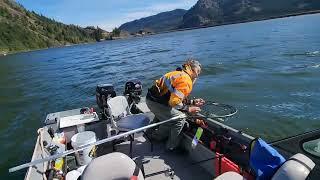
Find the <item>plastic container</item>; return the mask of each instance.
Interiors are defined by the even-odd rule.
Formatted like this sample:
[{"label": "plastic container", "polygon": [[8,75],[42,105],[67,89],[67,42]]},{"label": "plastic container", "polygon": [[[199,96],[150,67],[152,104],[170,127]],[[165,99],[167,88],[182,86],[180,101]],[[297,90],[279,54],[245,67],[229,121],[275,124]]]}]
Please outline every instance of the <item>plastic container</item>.
[{"label": "plastic container", "polygon": [[55,133],[53,139],[54,142],[62,144],[66,144],[66,140],[64,132],[60,132],[62,133]]},{"label": "plastic container", "polygon": [[55,160],[55,165],[54,166],[56,170],[58,170],[62,171],[64,163],[64,159],[63,158],[59,158]]},{"label": "plastic container", "polygon": [[234,162],[227,158],[223,156],[224,155],[217,152],[216,152],[215,156],[218,157],[214,159],[215,175],[217,176],[221,175],[226,172],[232,171],[242,175],[244,178],[242,179],[250,180],[254,180],[255,178],[255,177],[242,169],[241,168],[241,167]]},{"label": "plastic container", "polygon": [[81,175],[81,173],[79,171],[75,170],[71,171],[66,174],[66,180],[77,180]]},{"label": "plastic container", "polygon": [[[76,149],[83,145],[96,142],[96,136],[94,132],[90,131],[83,131],[85,132],[78,133],[74,135],[71,139],[71,144],[74,149]],[[79,165],[85,165],[90,163],[93,157],[92,156],[90,153],[91,151],[95,149],[94,145],[89,147],[83,150],[79,151],[75,153],[76,157],[76,159]]]}]

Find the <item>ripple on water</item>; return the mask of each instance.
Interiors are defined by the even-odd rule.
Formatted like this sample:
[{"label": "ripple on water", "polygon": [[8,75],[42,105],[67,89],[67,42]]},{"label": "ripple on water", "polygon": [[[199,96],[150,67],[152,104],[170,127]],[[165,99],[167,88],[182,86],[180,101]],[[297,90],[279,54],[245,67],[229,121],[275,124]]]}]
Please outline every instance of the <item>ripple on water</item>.
[{"label": "ripple on water", "polygon": [[315,65],[310,66],[313,68],[320,68],[320,64],[317,64]]},{"label": "ripple on water", "polygon": [[232,71],[233,70],[227,67],[222,64],[208,64],[210,65],[205,65],[202,69],[201,77],[202,76],[211,75],[215,75],[227,73]]},{"label": "ripple on water", "polygon": [[279,116],[298,119],[302,120],[307,119],[312,119],[317,116],[316,115],[313,111],[314,107],[310,103],[296,102],[284,102],[286,103],[281,103],[273,105],[265,104],[256,107],[264,112],[266,112],[276,114],[280,115]]},{"label": "ripple on water", "polygon": [[320,51],[316,50],[318,51],[310,51],[299,53],[294,52],[292,53],[285,53],[282,55],[290,57],[299,56],[311,57],[320,56]]},{"label": "ripple on water", "polygon": [[320,51],[313,51],[311,52],[310,52],[305,53],[309,56],[319,56],[320,55]]},{"label": "ripple on water", "polygon": [[83,68],[82,69],[82,70],[91,71],[99,71],[101,69],[106,67],[107,62],[102,62],[100,63],[94,63],[90,65]]},{"label": "ripple on water", "polygon": [[258,57],[252,56],[254,57],[249,57],[245,59],[240,59],[232,64],[232,69],[241,69],[245,68],[250,69],[261,69],[261,64],[258,63],[256,58]]},{"label": "ripple on water", "polygon": [[151,54],[160,53],[170,52],[172,50],[168,49],[156,49],[152,50],[146,51],[147,54]]},{"label": "ripple on water", "polygon": [[318,98],[320,97],[320,92],[314,92],[308,91],[310,92],[298,92],[290,93],[291,96],[305,97],[309,97]]},{"label": "ripple on water", "polygon": [[253,45],[248,45],[244,46],[244,48],[253,49],[266,46],[265,44],[251,44]]},{"label": "ripple on water", "polygon": [[203,42],[203,44],[213,44],[217,41],[215,40],[211,40]]},{"label": "ripple on water", "polygon": [[304,64],[300,65],[287,65],[278,67],[274,69],[271,73],[273,75],[278,76],[291,77],[289,76],[296,77],[311,77],[315,74],[314,73],[312,70],[313,66],[308,64]]}]

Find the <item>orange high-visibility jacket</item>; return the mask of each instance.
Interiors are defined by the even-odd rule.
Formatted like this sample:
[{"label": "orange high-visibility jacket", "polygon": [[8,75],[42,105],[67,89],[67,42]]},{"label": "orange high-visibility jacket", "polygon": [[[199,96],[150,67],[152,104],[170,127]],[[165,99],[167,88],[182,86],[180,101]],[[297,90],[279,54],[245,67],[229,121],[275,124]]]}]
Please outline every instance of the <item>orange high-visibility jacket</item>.
[{"label": "orange high-visibility jacket", "polygon": [[159,89],[160,93],[160,96],[162,96],[169,92],[170,92],[170,97],[168,101],[168,105],[175,108],[179,109],[183,107],[182,101],[191,93],[193,87],[193,83],[191,78],[190,75],[183,71],[174,71],[167,73],[158,80],[156,80],[156,85]]}]

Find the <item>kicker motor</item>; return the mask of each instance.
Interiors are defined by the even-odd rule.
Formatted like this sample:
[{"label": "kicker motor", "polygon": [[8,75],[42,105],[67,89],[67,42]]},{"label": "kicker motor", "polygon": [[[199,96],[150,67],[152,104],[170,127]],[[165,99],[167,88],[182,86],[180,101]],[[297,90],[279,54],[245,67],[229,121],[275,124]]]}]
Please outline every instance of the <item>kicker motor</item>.
[{"label": "kicker motor", "polygon": [[116,96],[116,93],[112,84],[98,84],[96,90],[96,101],[99,108],[102,109],[105,107],[107,107],[107,103],[106,103],[109,98],[112,98]]},{"label": "kicker motor", "polygon": [[[109,116],[107,101],[112,98],[117,96],[113,85],[111,84],[98,84],[96,88],[96,102],[98,106],[102,111],[106,118],[107,117]],[[123,95],[126,96],[129,106],[133,103],[137,104],[138,103],[139,103],[141,99],[142,89],[142,82],[137,79],[131,79],[131,80],[126,81]]]},{"label": "kicker motor", "polygon": [[141,99],[142,89],[142,82],[137,79],[132,79],[128,81],[127,81],[125,85],[125,89],[124,94],[126,96],[128,96],[128,103],[131,104],[132,102],[137,103],[139,103]]}]

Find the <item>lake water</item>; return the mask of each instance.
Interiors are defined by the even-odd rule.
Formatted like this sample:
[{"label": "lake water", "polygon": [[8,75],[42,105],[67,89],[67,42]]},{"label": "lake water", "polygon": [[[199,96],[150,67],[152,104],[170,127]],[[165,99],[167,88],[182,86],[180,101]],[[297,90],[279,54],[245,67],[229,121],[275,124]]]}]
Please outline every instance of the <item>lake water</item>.
[{"label": "lake water", "polygon": [[140,79],[144,86],[144,94],[153,81],[167,71],[173,70],[189,57],[196,57],[203,65],[203,73],[194,88],[193,96],[230,104],[235,106],[239,109],[239,113],[225,123],[255,136],[261,136],[270,141],[310,130],[320,127],[320,14],[295,17],[248,23],[169,33],[145,37],[60,48],[56,48],[0,57],[0,169],[0,179],[23,179],[25,171],[21,171],[14,174],[7,174],[8,168],[17,165],[30,161],[35,143],[38,129],[43,125],[43,121],[47,113],[87,106],[95,105],[95,86],[100,83],[113,83],[118,92],[123,92],[125,81],[134,77]]}]

